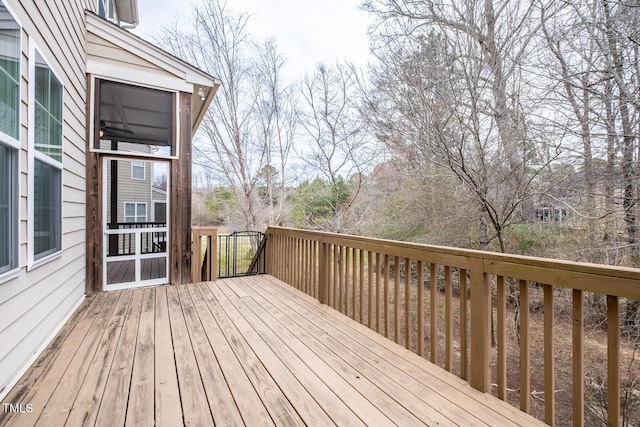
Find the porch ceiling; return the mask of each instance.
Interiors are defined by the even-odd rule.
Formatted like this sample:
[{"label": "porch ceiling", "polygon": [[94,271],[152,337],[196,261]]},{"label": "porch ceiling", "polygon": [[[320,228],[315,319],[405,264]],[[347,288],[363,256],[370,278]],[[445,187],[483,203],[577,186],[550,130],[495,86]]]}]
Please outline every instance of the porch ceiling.
[{"label": "porch ceiling", "polygon": [[102,81],[100,92],[100,124],[104,139],[113,139],[119,141],[139,143],[148,143],[153,145],[166,146],[171,145],[173,134],[173,98],[171,93],[163,91],[108,81]]}]

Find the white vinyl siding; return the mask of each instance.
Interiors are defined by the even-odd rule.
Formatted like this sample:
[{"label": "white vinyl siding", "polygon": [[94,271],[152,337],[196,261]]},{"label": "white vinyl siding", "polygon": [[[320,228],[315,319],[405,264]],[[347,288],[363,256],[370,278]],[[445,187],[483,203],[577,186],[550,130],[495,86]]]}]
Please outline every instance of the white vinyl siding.
[{"label": "white vinyl siding", "polygon": [[[15,218],[13,243],[17,245],[17,268],[0,276],[0,365],[0,399],[45,346],[85,295],[86,285],[86,182],[86,115],[87,91],[85,10],[96,11],[96,0],[59,0],[47,2],[0,0],[20,26],[20,44],[17,52],[18,78],[0,89],[0,116],[0,122],[12,123],[11,139],[3,130],[0,144],[11,149],[14,166],[14,193],[11,197],[18,199]],[[62,104],[61,116],[49,105],[44,112],[61,118],[62,136],[60,143],[49,139],[42,148],[60,158],[61,162],[35,148],[35,68],[38,61],[35,49],[62,85]],[[36,158],[40,163],[42,172],[48,173],[55,169],[57,193],[48,194],[59,200],[55,202],[62,221],[56,219],[58,239],[53,242],[61,249],[34,262],[34,201],[36,182],[34,175]],[[6,59],[9,43],[7,37],[0,37],[1,75],[10,68]],[[14,104],[17,95],[18,109],[6,108],[7,103]],[[0,230],[0,243],[5,240],[4,232]],[[7,16],[1,12],[0,20]],[[0,27],[6,29],[6,21]],[[20,89],[15,90],[17,80]]]}]

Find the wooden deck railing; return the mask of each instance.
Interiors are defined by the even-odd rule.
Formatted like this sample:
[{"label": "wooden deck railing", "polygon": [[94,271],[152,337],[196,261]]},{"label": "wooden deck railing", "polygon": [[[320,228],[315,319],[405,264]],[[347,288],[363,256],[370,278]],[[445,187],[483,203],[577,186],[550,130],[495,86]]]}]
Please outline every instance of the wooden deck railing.
[{"label": "wooden deck railing", "polygon": [[[507,299],[516,295],[521,309],[518,322],[520,365],[519,382],[521,411],[531,412],[531,377],[530,296],[532,289],[542,293],[544,333],[544,421],[553,426],[556,421],[556,358],[554,337],[556,290],[566,288],[571,295],[573,331],[571,355],[573,426],[583,426],[584,419],[584,292],[606,295],[607,319],[607,394],[606,407],[609,425],[620,425],[620,339],[619,298],[640,299],[640,270],[425,245],[329,233],[272,227],[267,230],[267,272],[401,344],[466,379],[475,389],[491,392],[492,368],[496,371],[498,398],[507,400]],[[492,361],[492,329],[496,331],[496,358]],[[454,293],[459,294],[459,304],[454,306]],[[496,323],[493,329],[494,302]],[[438,328],[440,320],[444,322],[444,328]],[[454,370],[454,356],[458,363]]]},{"label": "wooden deck railing", "polygon": [[217,248],[218,244],[217,233],[217,228],[209,227],[192,227],[192,282],[196,283],[203,281],[213,281],[217,279]]}]

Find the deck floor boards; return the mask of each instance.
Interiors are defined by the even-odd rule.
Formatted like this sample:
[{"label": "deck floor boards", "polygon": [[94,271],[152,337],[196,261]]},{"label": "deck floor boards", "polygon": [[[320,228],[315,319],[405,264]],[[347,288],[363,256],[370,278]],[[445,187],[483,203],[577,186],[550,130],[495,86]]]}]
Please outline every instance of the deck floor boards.
[{"label": "deck floor boards", "polygon": [[248,426],[337,425],[343,426],[422,425],[543,425],[534,419],[492,396],[473,390],[467,383],[334,310],[272,277],[264,275],[179,286],[166,286],[97,294],[89,297],[49,347],[4,399],[3,403],[32,404],[32,413],[0,413],[0,426],[49,425],[147,425]]}]

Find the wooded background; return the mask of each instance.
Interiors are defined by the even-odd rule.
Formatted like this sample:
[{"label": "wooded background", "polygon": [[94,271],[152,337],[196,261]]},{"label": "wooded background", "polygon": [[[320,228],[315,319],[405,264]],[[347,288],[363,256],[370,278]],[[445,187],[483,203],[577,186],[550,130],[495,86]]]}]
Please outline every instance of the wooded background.
[{"label": "wooded background", "polygon": [[[230,230],[263,230],[272,224],[392,239],[640,268],[638,158],[640,154],[640,5],[639,1],[467,0],[368,0],[360,7],[376,19],[369,32],[372,59],[364,69],[349,63],[320,64],[295,81],[285,79],[286,62],[274,40],[257,40],[250,36],[251,16],[230,12],[223,1],[207,0],[192,10],[191,18],[162,30],[155,42],[220,79],[222,84],[194,142],[194,224],[222,226]],[[640,404],[637,369],[633,366],[640,328],[639,301],[625,301],[622,323],[628,338],[626,350],[633,352],[623,387],[627,414]],[[604,299],[587,295],[587,327],[603,327],[606,311]],[[597,383],[597,377],[588,377],[588,387]],[[591,393],[597,401],[598,386]]]}]

